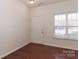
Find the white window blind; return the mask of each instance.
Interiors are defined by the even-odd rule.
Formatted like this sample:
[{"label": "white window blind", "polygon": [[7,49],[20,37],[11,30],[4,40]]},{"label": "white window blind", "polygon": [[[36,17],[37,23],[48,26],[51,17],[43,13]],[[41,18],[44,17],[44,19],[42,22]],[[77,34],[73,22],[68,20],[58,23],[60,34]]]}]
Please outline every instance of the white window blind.
[{"label": "white window blind", "polygon": [[58,14],[54,15],[55,22],[54,25],[55,26],[54,33],[55,37],[57,38],[70,39],[77,40],[78,38],[78,14],[76,13],[65,13],[67,14],[63,13],[65,14]]}]

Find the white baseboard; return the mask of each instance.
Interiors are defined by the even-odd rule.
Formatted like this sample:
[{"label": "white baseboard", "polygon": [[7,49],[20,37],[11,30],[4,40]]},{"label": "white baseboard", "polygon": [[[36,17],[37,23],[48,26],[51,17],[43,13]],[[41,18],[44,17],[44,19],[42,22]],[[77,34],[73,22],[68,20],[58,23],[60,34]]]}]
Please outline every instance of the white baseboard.
[{"label": "white baseboard", "polygon": [[10,51],[1,56],[0,55],[0,59],[1,59],[6,56],[10,54],[23,47],[26,45],[30,44],[29,43],[25,43],[27,44],[24,44],[18,47],[17,48]]},{"label": "white baseboard", "polygon": [[67,49],[78,50],[78,49],[67,47],[62,46],[58,45],[50,44],[46,43],[42,43],[32,42],[33,43],[45,45],[55,47],[63,48]]},{"label": "white baseboard", "polygon": [[[40,43],[34,42],[30,42],[28,43],[27,43],[18,47],[17,48],[12,50],[7,53],[3,54],[5,55],[0,56],[0,59],[10,54],[23,47],[26,45],[28,45],[30,43],[34,43],[46,45],[51,46],[64,48],[70,49],[71,48],[59,46],[50,44]],[[76,50],[75,48],[74,50]]]}]

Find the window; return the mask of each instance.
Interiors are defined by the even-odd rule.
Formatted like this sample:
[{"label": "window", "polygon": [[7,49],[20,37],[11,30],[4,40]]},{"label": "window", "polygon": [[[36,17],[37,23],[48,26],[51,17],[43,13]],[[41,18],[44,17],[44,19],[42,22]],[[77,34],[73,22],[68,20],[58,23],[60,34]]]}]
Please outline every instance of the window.
[{"label": "window", "polygon": [[54,33],[56,38],[61,38],[68,39],[72,39],[77,40],[78,38],[78,14],[76,13],[69,13],[65,14],[58,14],[54,16],[55,22],[54,26],[55,24],[55,33]]}]

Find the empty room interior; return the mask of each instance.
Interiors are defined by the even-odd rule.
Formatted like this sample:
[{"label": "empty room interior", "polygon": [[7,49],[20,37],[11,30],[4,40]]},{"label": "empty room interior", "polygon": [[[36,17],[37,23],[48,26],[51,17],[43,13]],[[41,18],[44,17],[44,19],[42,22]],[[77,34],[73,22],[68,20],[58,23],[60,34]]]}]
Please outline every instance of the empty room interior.
[{"label": "empty room interior", "polygon": [[0,0],[0,59],[78,59],[78,0]]}]

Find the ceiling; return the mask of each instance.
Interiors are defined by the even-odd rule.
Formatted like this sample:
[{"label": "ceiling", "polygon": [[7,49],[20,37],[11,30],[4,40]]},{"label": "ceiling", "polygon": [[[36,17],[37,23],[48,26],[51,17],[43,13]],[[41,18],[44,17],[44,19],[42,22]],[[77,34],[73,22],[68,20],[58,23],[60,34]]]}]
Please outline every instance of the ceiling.
[{"label": "ceiling", "polygon": [[20,0],[30,7],[33,7],[41,5],[52,4],[64,1],[67,1],[65,0],[36,0],[36,2],[35,3],[31,5],[30,3],[29,5],[29,0]]}]

